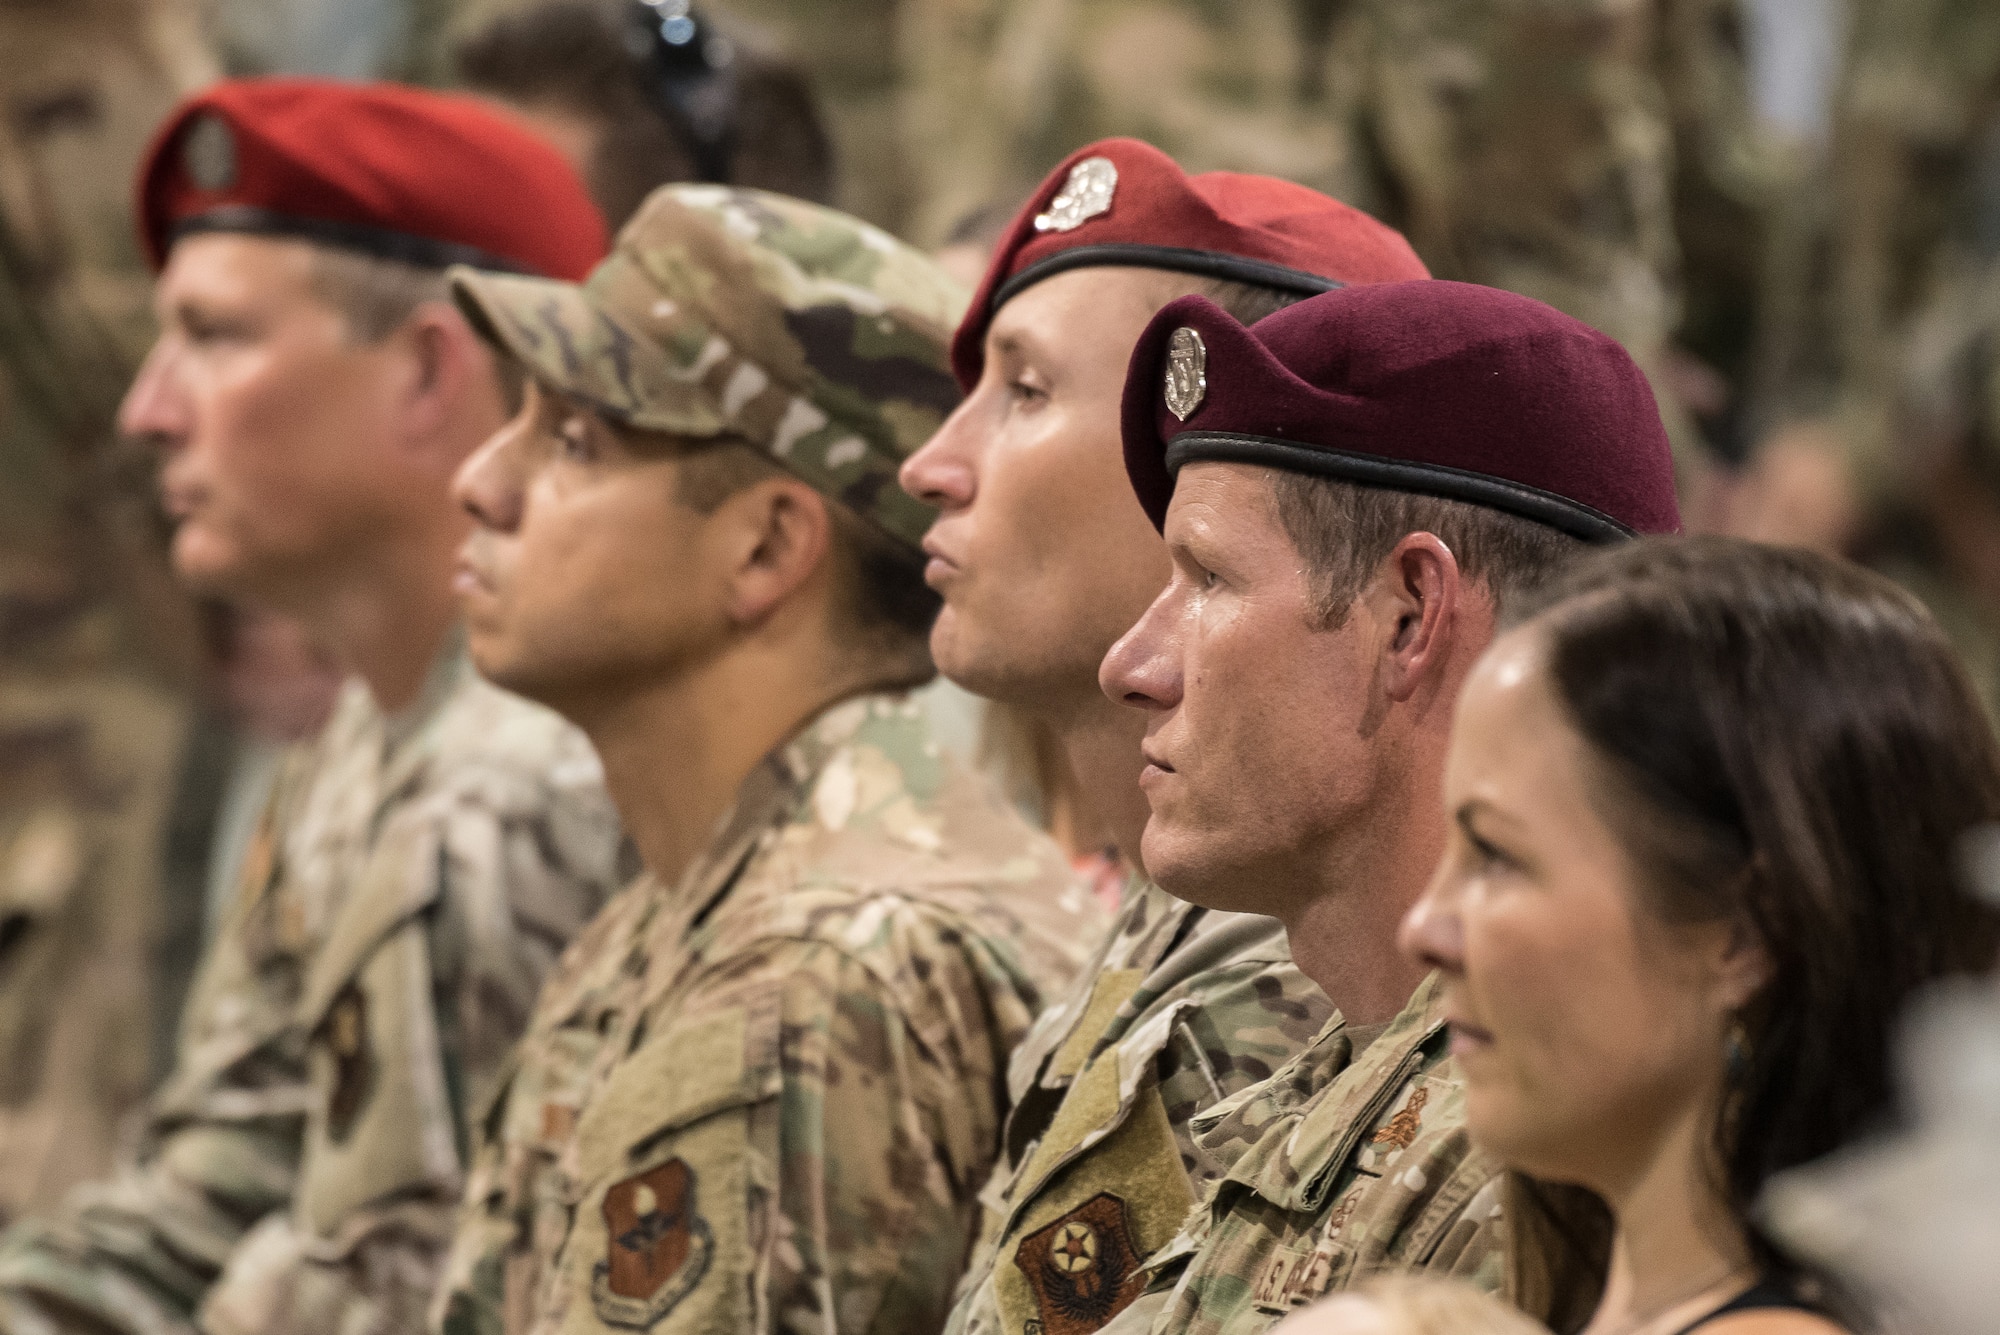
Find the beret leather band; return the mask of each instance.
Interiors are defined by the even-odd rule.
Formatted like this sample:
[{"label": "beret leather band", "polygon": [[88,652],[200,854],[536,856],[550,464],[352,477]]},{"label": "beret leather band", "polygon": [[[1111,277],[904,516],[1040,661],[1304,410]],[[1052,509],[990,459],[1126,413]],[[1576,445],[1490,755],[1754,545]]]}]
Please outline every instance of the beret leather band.
[{"label": "beret leather band", "polygon": [[176,221],[168,231],[169,244],[193,233],[235,233],[299,239],[422,268],[441,270],[460,264],[494,272],[531,273],[526,266],[477,247],[370,226],[333,220],[300,217],[247,205],[227,205]]},{"label": "beret leather band", "polygon": [[1190,462],[1211,461],[1247,463],[1392,490],[1427,495],[1479,505],[1538,522],[1583,541],[1606,546],[1637,536],[1632,528],[1590,506],[1543,489],[1447,465],[1400,460],[1322,445],[1307,445],[1262,436],[1215,432],[1185,432],[1168,441],[1164,464],[1171,474]]},{"label": "beret leather band", "polygon": [[1139,267],[1181,272],[1228,281],[1255,284],[1309,296],[1345,287],[1345,282],[1268,262],[1209,250],[1137,243],[1078,246],[1059,252],[1025,268],[998,287],[987,304],[988,316],[1022,291],[1061,272],[1086,267]]}]

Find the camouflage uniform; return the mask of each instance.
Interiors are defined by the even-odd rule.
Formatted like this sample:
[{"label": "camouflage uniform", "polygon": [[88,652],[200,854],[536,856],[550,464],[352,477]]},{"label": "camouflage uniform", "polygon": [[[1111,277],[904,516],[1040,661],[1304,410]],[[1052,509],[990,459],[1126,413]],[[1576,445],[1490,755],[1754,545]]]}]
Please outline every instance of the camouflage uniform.
[{"label": "camouflage uniform", "polygon": [[1059,853],[972,776],[938,754],[918,707],[902,696],[868,696],[829,709],[751,774],[717,840],[672,887],[643,877],[591,926],[544,993],[508,1085],[483,1119],[476,1165],[439,1309],[450,1335],[607,1330],[920,1332],[938,1327],[974,1228],[975,1197],[998,1143],[1004,1061],[1050,990],[1068,983],[1096,926],[1090,898],[1071,883]]},{"label": "camouflage uniform", "polygon": [[[1175,899],[1146,881],[1133,881],[1109,936],[1065,999],[1044,1013],[1009,1065],[1010,1104],[1001,1165],[987,1194],[983,1230],[948,1329],[956,1335],[1017,1335],[1036,1329],[1063,1335],[1100,1328],[1136,1295],[1140,1260],[1170,1240],[1190,1207],[1231,1164],[1228,1145],[1206,1151],[1194,1142],[1190,1120],[1204,1109],[1269,1076],[1304,1046],[1333,1013],[1329,999],[1293,965],[1283,928],[1274,919],[1209,911]],[[1093,1264],[1079,1267],[1073,1258],[1082,1245]]]},{"label": "camouflage uniform", "polygon": [[[447,1335],[552,1335],[606,1330],[923,1332],[941,1325],[976,1224],[977,1198],[998,1148],[1007,1058],[1049,993],[1065,988],[1097,939],[1102,918],[1052,842],[1029,827],[995,791],[942,753],[916,701],[876,694],[829,708],[749,775],[716,842],[671,885],[649,877],[631,887],[575,947],[542,999],[510,1084],[481,1121],[482,1144],[436,1319]],[[453,288],[467,316],[541,381],[636,429],[750,444],[914,552],[933,515],[896,486],[895,471],[958,401],[945,352],[966,297],[935,263],[870,226],[830,210],[758,191],[681,185],[655,191],[584,286],[456,271]]]},{"label": "camouflage uniform", "polygon": [[1332,1019],[1311,1045],[1271,1077],[1194,1118],[1197,1151],[1219,1156],[1233,1165],[1168,1246],[1149,1259],[1150,1289],[1108,1329],[1122,1335],[1149,1330],[1191,1335],[1247,1335],[1265,1330],[1289,1311],[1378,1272],[1420,1268],[1497,1289],[1502,1278],[1498,1164],[1472,1145],[1464,1121],[1464,1087],[1451,1060],[1437,975],[1431,976],[1397,1018],[1357,1056],[1343,1021]]},{"label": "camouflage uniform", "polygon": [[243,867],[241,893],[188,1001],[175,1070],[154,1098],[144,1153],[110,1182],[79,1189],[53,1219],[23,1223],[0,1239],[0,1328],[20,1334],[81,1326],[147,1335],[192,1331],[280,1333],[416,1328],[464,1179],[465,1109],[489,1099],[501,1061],[525,1023],[538,981],[604,897],[616,873],[618,834],[594,756],[579,734],[548,713],[479,682],[457,649],[442,658],[417,706],[386,718],[358,682],[350,683],[323,735],[290,756]]}]

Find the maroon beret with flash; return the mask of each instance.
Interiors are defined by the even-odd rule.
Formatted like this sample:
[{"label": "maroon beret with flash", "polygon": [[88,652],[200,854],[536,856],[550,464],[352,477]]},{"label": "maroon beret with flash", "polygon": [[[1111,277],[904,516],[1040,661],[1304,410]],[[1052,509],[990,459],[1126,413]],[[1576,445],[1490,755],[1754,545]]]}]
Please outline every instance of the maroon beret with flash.
[{"label": "maroon beret with flash", "polygon": [[1146,267],[1261,285],[1306,296],[1354,284],[1391,282],[1428,277],[1428,272],[1402,235],[1366,214],[1307,187],[1273,177],[1220,172],[1189,177],[1169,155],[1138,140],[1118,138],[1087,145],[1059,164],[1030,197],[999,241],[979,290],[953,341],[953,370],[968,393],[982,373],[985,333],[999,307],[1038,281],[1071,269],[1096,266]]},{"label": "maroon beret with flash", "polygon": [[194,231],[222,231],[293,237],[431,268],[459,263],[573,281],[584,278],[610,247],[606,225],[575,172],[559,151],[502,111],[475,98],[388,84],[353,84],[305,78],[254,78],[220,82],[179,103],[157,133],[138,174],[138,213],[143,246],[155,270],[163,266],[174,239]]},{"label": "maroon beret with flash", "polygon": [[1179,467],[1199,460],[1235,461],[1469,502],[1528,518],[1590,542],[1612,542],[1638,534],[1680,530],[1670,446],[1648,381],[1617,341],[1539,302],[1501,290],[1454,282],[1425,281],[1350,288],[1310,298],[1245,327],[1204,297],[1181,298],[1162,309],[1136,344],[1122,401],[1127,475],[1154,525],[1162,528]]}]

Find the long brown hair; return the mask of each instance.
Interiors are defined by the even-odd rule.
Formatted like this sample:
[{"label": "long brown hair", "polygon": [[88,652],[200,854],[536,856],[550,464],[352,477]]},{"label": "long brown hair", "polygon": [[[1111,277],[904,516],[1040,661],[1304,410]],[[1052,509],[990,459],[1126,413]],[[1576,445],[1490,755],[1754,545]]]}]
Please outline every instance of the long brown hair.
[{"label": "long brown hair", "polygon": [[[1991,968],[2000,944],[2000,920],[1960,885],[1955,860],[1962,835],[2000,817],[2000,753],[1972,686],[1935,622],[1914,598],[1882,578],[1835,559],[1724,538],[1644,541],[1592,558],[1511,613],[1543,634],[1551,685],[1606,772],[1604,816],[1646,876],[1644,908],[1666,922],[1736,920],[1759,941],[1774,966],[1771,980],[1741,1016],[1743,1049],[1732,1057],[1712,1139],[1716,1186],[1768,1275],[1795,1282],[1809,1277],[1756,1227],[1751,1207],[1771,1175],[1828,1153],[1884,1119],[1892,1108],[1893,1036],[1904,1002],[1933,979]],[[1589,1193],[1523,1179],[1511,1184],[1515,1294],[1559,1331],[1578,1328],[1594,1308],[1610,1240],[1609,1214]]]}]

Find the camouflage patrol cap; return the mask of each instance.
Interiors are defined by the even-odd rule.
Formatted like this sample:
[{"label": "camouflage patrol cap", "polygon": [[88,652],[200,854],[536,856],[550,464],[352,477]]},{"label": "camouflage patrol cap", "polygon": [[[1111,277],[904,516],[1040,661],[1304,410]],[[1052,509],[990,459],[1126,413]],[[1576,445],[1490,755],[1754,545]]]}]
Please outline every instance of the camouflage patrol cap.
[{"label": "camouflage patrol cap", "polygon": [[960,399],[947,357],[951,334],[967,303],[964,291],[932,260],[871,225],[827,208],[767,192],[707,185],[673,185],[657,190],[622,231],[615,248],[582,285],[456,268],[450,272],[453,295],[473,325],[550,387],[576,397],[622,425],[685,437],[741,439],[907,546],[918,547],[934,513],[896,485],[897,469],[938,427]]}]

